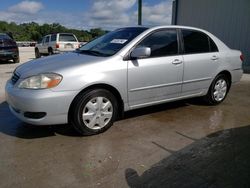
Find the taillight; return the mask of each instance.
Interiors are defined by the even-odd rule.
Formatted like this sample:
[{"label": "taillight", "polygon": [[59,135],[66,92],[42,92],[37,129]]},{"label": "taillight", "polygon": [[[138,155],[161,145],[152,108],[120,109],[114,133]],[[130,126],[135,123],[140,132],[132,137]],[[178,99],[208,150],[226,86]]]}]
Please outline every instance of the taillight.
[{"label": "taillight", "polygon": [[56,44],[56,48],[59,48],[59,44]]},{"label": "taillight", "polygon": [[243,62],[244,61],[244,57],[242,53],[240,56],[241,61]]}]

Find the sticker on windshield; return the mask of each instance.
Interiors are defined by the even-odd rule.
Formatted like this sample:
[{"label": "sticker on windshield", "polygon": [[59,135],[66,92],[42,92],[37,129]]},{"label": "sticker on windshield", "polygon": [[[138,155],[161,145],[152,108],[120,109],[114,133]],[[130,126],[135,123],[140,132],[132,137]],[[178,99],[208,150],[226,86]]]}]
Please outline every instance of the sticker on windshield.
[{"label": "sticker on windshield", "polygon": [[125,44],[123,43],[127,42],[127,39],[114,39],[109,43],[121,44]]}]

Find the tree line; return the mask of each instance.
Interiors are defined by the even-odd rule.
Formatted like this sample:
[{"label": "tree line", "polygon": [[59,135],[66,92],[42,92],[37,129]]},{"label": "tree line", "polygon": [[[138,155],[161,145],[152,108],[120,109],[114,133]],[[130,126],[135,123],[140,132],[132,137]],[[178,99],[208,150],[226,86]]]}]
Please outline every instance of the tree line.
[{"label": "tree line", "polygon": [[37,41],[41,39],[44,36],[48,34],[55,33],[71,33],[75,34],[79,41],[82,41],[87,42],[91,40],[108,32],[108,31],[103,30],[100,28],[96,28],[88,30],[69,29],[64,26],[63,26],[58,23],[47,24],[47,23],[40,25],[39,24],[34,22],[28,23],[17,24],[13,22],[8,23],[4,21],[0,21],[0,33],[12,33],[13,36],[16,41]]}]

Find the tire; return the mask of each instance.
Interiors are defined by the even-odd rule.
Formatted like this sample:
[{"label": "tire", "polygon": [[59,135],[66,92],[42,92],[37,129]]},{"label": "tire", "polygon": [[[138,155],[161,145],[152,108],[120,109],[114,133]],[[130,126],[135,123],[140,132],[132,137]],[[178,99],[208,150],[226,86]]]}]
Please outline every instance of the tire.
[{"label": "tire", "polygon": [[[70,117],[70,121],[74,127],[80,134],[85,135],[93,135],[101,133],[105,131],[111,127],[113,123],[116,119],[118,112],[118,106],[117,101],[114,95],[108,91],[104,89],[94,89],[83,93],[79,94],[72,103],[71,108]],[[106,105],[106,108],[103,107]]]},{"label": "tire", "polygon": [[229,90],[230,86],[229,80],[227,76],[223,74],[220,74],[216,76],[216,77],[213,81],[206,96],[203,98],[205,102],[209,105],[215,105],[219,104],[224,101],[226,97]]},{"label": "tire", "polygon": [[41,55],[38,49],[36,47],[35,52],[35,56],[36,58],[40,58],[41,56]]},{"label": "tire", "polygon": [[48,53],[49,57],[51,55],[53,55],[53,49],[52,48],[48,48]]},{"label": "tire", "polygon": [[13,59],[13,62],[16,63],[20,63],[20,60],[19,55],[18,57]]}]

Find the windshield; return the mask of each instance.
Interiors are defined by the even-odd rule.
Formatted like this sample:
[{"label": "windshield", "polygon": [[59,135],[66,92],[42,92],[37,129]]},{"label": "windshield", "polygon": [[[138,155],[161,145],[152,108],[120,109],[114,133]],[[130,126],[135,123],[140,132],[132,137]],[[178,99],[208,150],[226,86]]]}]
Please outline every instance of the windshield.
[{"label": "windshield", "polygon": [[109,56],[113,55],[123,48],[125,46],[136,37],[148,28],[140,27],[136,27],[138,28],[124,28],[113,31],[106,34],[86,44],[79,49],[78,52],[83,53],[90,54],[88,55],[105,56]]},{"label": "windshield", "polygon": [[8,39],[9,40],[13,40],[6,34],[0,34],[0,40],[4,40]]}]

